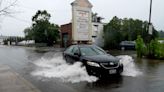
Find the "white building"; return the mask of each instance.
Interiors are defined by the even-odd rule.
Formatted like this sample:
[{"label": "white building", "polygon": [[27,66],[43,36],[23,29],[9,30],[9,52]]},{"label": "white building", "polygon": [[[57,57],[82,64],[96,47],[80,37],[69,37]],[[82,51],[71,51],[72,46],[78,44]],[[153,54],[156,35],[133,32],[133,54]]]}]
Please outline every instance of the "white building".
[{"label": "white building", "polygon": [[98,46],[103,47],[104,45],[103,31],[104,25],[106,24],[97,22],[92,22],[92,40],[93,44],[97,45]]}]

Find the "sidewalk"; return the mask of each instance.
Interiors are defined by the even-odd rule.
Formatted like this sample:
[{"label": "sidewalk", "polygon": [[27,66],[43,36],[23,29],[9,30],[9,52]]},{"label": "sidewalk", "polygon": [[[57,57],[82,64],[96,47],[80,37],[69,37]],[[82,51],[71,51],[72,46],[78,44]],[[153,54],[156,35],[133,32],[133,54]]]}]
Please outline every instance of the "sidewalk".
[{"label": "sidewalk", "polygon": [[5,65],[0,65],[0,92],[41,92],[36,88],[29,82],[23,78],[13,71],[12,70],[11,68]]}]

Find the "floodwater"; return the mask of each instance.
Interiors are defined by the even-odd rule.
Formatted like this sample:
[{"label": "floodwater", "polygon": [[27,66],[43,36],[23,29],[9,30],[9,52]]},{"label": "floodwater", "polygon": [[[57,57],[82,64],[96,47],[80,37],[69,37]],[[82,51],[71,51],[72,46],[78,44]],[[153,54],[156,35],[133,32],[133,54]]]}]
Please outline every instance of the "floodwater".
[{"label": "floodwater", "polygon": [[29,81],[39,89],[43,92],[163,92],[164,88],[163,86],[164,84],[164,60],[157,60],[141,59],[137,59],[136,56],[135,51],[109,51],[110,53],[111,54],[121,59],[124,65],[124,70],[121,76],[107,76],[107,78],[101,79],[98,78],[94,76],[89,76],[86,71],[85,67],[81,67],[81,63],[76,63],[72,65],[68,65],[62,57],[62,50],[60,49],[54,49],[47,52],[35,50],[35,48],[17,47],[12,47],[0,46],[0,64],[5,64],[10,66],[13,70],[17,72],[22,76]]}]

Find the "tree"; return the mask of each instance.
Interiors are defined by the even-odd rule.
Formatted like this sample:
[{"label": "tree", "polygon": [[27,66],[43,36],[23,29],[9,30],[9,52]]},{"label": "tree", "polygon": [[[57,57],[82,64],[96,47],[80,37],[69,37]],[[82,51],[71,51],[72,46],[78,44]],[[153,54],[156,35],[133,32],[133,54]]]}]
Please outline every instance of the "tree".
[{"label": "tree", "polygon": [[98,16],[98,13],[92,13],[92,22],[96,22],[101,23],[104,18],[100,16]]},{"label": "tree", "polygon": [[56,43],[59,37],[59,26],[49,22],[51,15],[45,10],[41,11],[39,10],[32,18],[32,23],[33,21],[31,28],[24,29],[26,30],[24,31],[27,38],[29,38],[35,40],[36,43],[45,43],[49,46],[52,46],[55,40]]},{"label": "tree", "polygon": [[46,10],[40,11],[39,9],[36,14],[32,17],[33,24],[35,24],[41,22],[49,22],[49,20],[51,16]]},{"label": "tree", "polygon": [[113,18],[106,26],[105,24],[104,30],[104,34],[105,48],[109,49],[113,49],[118,48],[118,44],[120,43],[122,38],[121,31],[120,32],[121,28],[121,20],[117,17],[116,16],[114,17]]},{"label": "tree", "polygon": [[151,37],[148,33],[148,23],[147,21],[143,21],[138,19],[134,19],[130,18],[130,19],[127,18],[121,19],[115,16],[107,25],[105,25],[104,29],[104,33],[105,47],[109,49],[109,48],[114,49],[118,49],[119,45],[120,42],[123,41],[132,41],[136,40],[138,35],[142,35],[140,36],[142,37],[144,42],[148,43],[153,37],[153,39],[157,37],[158,37],[158,33],[156,29],[154,27],[153,30],[153,34]]},{"label": "tree", "polygon": [[14,13],[12,9],[16,4],[17,0],[13,0],[11,3],[11,0],[0,0],[0,16],[6,15],[4,16],[9,15],[13,13]]},{"label": "tree", "polygon": [[33,32],[32,28],[28,27],[29,28],[24,29],[25,37],[26,40],[32,40],[33,38]]}]

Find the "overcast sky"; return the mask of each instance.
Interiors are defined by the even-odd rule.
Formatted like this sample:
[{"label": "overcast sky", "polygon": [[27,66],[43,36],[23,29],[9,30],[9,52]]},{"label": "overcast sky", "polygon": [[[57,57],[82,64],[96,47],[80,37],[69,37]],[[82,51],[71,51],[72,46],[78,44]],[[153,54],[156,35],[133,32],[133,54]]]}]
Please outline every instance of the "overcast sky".
[{"label": "overcast sky", "polygon": [[[17,5],[12,9],[18,12],[18,13],[12,15],[15,17],[0,17],[0,35],[14,36],[18,35],[20,36],[24,36],[23,30],[31,25],[31,17],[35,14],[37,10],[47,10],[51,15],[51,22],[61,25],[62,24],[69,23],[71,20],[72,15],[71,12],[71,7],[70,3],[74,1],[75,0],[18,0]],[[109,22],[113,16],[117,16],[120,18],[131,18],[144,20],[148,20],[149,12],[149,8],[150,0],[88,0],[93,4],[93,8],[92,11],[95,12],[96,12],[101,16],[105,18],[104,22]],[[164,30],[164,0],[153,0],[152,20],[152,21],[154,25],[157,30]],[[9,0],[7,1],[11,1],[13,0]],[[5,1],[7,0],[3,0]]]}]

